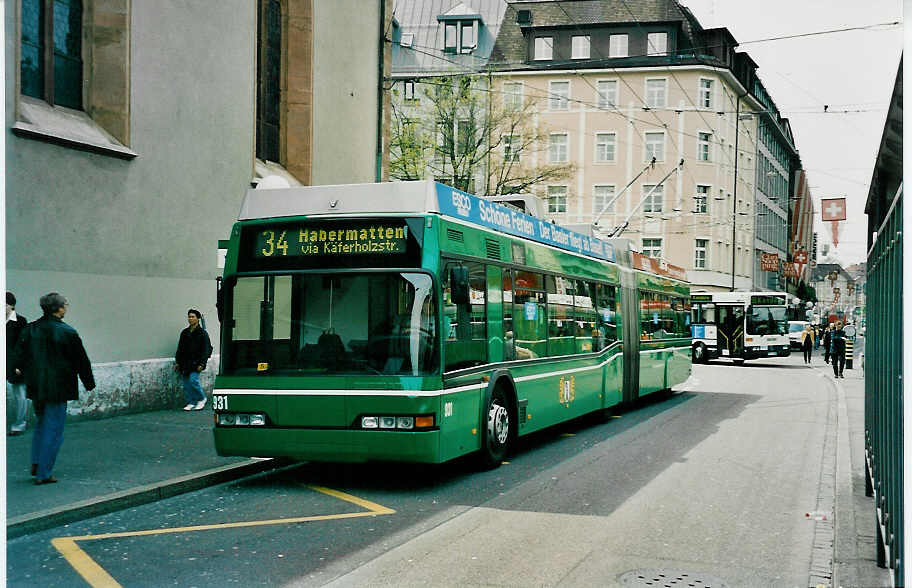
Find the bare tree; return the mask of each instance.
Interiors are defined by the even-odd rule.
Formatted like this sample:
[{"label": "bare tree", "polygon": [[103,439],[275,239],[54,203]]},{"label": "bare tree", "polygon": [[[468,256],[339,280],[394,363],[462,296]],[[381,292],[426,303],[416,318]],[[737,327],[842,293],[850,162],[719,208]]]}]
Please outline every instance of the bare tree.
[{"label": "bare tree", "polygon": [[490,89],[490,77],[479,75],[462,75],[450,77],[425,78],[416,82],[422,86],[422,106],[413,101],[393,101],[392,112],[390,176],[402,180],[418,180],[430,176],[467,191],[489,195],[529,192],[538,183],[567,178],[573,171],[573,166],[567,163],[532,165],[533,152],[547,152],[549,135],[546,130],[533,124],[537,103],[529,98],[519,100]]}]

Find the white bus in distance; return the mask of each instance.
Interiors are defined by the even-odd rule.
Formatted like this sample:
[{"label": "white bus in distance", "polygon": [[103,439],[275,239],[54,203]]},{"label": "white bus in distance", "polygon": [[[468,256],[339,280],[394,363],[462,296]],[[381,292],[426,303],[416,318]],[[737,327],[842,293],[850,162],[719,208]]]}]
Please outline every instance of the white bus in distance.
[{"label": "white bus in distance", "polygon": [[788,333],[787,306],[788,294],[780,292],[693,292],[691,297],[692,354],[694,362],[704,362],[721,357],[731,359],[738,364],[749,359],[764,358],[770,356],[788,356],[790,352]]}]

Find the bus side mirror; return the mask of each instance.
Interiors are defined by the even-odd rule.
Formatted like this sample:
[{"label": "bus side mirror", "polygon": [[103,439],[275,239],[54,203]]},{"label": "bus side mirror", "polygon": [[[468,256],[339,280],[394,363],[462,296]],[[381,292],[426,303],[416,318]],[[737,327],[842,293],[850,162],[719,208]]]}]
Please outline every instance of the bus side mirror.
[{"label": "bus side mirror", "polygon": [[467,266],[451,266],[449,279],[450,283],[450,297],[452,302],[457,305],[470,303],[469,290],[469,274]]},{"label": "bus side mirror", "polygon": [[224,296],[222,286],[223,285],[221,275],[216,278],[216,305],[217,315],[221,323],[223,320],[224,305],[223,302]]}]

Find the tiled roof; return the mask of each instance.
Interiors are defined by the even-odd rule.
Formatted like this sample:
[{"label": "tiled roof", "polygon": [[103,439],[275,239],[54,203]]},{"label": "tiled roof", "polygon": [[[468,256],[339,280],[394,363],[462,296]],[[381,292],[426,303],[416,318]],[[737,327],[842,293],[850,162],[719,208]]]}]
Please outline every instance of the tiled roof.
[{"label": "tiled roof", "polygon": [[692,46],[694,33],[703,32],[694,17],[674,0],[626,0],[622,2],[597,0],[528,1],[510,2],[492,56],[492,61],[498,64],[520,64],[526,61],[526,44],[521,27],[517,22],[517,10],[530,10],[533,28],[575,25],[580,26],[611,23],[622,24],[632,24],[654,22],[680,22],[683,39],[679,39],[679,47]]}]

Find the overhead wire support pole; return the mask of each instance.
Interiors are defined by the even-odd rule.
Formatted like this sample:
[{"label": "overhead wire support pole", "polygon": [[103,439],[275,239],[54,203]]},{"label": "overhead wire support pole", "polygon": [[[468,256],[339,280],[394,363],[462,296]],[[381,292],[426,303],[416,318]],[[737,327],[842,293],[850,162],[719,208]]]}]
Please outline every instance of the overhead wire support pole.
[{"label": "overhead wire support pole", "polygon": [[666,180],[673,174],[680,170],[684,165],[684,159],[682,158],[677,166],[676,166],[646,194],[641,199],[633,208],[621,224],[617,226],[608,234],[608,238],[612,238],[619,237],[620,235],[629,225],[630,220],[640,207],[659,187],[663,185]]},{"label": "overhead wire support pole", "polygon": [[597,216],[593,219],[592,224],[593,226],[597,225],[603,214],[632,186],[640,176],[655,165],[656,162],[654,156],[651,162],[644,167],[618,194],[607,203],[603,207]]}]

